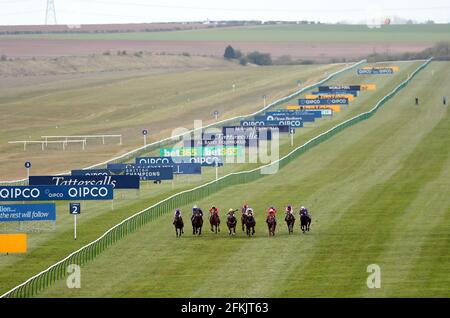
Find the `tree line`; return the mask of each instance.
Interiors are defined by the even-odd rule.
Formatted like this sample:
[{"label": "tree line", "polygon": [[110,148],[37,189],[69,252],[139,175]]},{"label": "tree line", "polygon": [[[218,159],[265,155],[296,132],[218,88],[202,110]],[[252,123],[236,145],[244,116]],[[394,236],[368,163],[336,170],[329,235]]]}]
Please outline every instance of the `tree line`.
[{"label": "tree line", "polygon": [[235,49],[229,44],[225,49],[224,58],[228,60],[237,59],[241,65],[246,65],[250,63],[258,65],[272,65],[273,63],[270,53],[263,53],[256,51],[247,54],[243,54],[240,50]]}]

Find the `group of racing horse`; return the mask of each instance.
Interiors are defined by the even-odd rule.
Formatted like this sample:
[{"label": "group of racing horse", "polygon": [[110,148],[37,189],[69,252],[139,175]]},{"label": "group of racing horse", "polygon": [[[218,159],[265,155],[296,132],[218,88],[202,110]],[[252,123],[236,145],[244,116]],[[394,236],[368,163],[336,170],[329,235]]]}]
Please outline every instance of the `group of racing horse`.
[{"label": "group of racing horse", "polygon": [[[241,221],[242,231],[246,231],[246,236],[254,236],[256,223],[253,209],[248,204],[244,204],[241,210]],[[203,223],[203,212],[199,207],[195,206],[192,209],[191,221],[193,230],[193,235],[201,235]],[[274,236],[277,223],[277,211],[274,206],[270,206],[267,211],[266,225],[268,226],[269,236]],[[209,222],[211,226],[211,231],[217,234],[220,232],[220,223],[219,210],[216,206],[212,206],[209,210]],[[310,230],[311,217],[307,209],[303,206],[299,209],[300,223],[300,228],[303,233]],[[236,234],[236,228],[238,221],[236,215],[237,209],[232,209],[230,208],[227,214],[227,225],[230,236]],[[296,220],[292,205],[287,205],[285,212],[285,220],[288,229],[288,233],[293,234],[294,226]],[[173,225],[175,226],[176,236],[180,237],[183,233],[184,224],[182,216],[181,210],[177,208],[174,215]]]}]

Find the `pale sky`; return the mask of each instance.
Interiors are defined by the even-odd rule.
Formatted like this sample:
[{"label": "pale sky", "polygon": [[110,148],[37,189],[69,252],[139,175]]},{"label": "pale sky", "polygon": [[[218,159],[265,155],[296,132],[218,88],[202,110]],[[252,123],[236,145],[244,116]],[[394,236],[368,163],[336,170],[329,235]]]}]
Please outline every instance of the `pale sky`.
[{"label": "pale sky", "polygon": [[[309,20],[325,22],[336,22],[345,20],[353,23],[365,21],[373,15],[383,17],[398,16],[419,21],[433,20],[439,23],[450,23],[450,0],[315,0],[302,1],[295,0],[165,0],[54,0],[58,24],[120,23],[164,22],[175,21],[234,20]],[[47,0],[0,0],[0,25],[40,24],[44,24]]]}]

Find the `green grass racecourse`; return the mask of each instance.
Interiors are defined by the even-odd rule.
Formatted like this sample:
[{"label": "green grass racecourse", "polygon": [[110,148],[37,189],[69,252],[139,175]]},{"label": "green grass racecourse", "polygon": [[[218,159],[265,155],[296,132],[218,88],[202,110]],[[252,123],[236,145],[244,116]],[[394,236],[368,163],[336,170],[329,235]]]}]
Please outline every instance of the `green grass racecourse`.
[{"label": "green grass racecourse", "polygon": [[[77,290],[68,290],[63,280],[38,295],[45,297],[100,297],[104,296],[169,297],[355,297],[403,297],[450,297],[450,277],[448,273],[450,242],[450,199],[448,193],[450,182],[449,132],[450,124],[447,106],[442,106],[442,98],[450,89],[450,63],[434,62],[413,80],[410,85],[387,103],[375,116],[344,131],[301,156],[275,174],[249,184],[226,189],[196,203],[204,208],[213,203],[223,210],[249,202],[257,211],[257,237],[247,238],[240,231],[236,237],[228,237],[223,225],[220,235],[214,235],[205,228],[202,237],[192,237],[188,223],[183,239],[176,239],[171,223],[172,211],[111,247],[82,269],[82,287]],[[276,236],[269,239],[263,217],[265,208],[272,203],[281,211],[287,203],[307,205],[313,215],[312,232],[305,234],[299,233],[297,224],[294,235],[288,236],[285,224],[279,222]],[[378,264],[381,268],[381,289],[366,288],[366,269],[369,264]],[[361,108],[373,106],[374,95]],[[420,96],[421,106],[414,106],[414,96]],[[183,207],[186,219],[189,207]],[[384,86],[379,93],[389,90]]]},{"label": "green grass racecourse", "polygon": [[450,24],[424,25],[388,25],[373,29],[369,28],[365,25],[333,25],[321,24],[319,25],[276,25],[228,28],[219,28],[163,32],[140,32],[118,33],[80,33],[13,35],[7,35],[1,37],[32,38],[71,39],[114,40],[161,40],[184,41],[235,41],[300,42],[420,42],[450,41]]},{"label": "green grass racecourse", "polygon": [[[214,169],[206,168],[200,178],[192,178],[177,177],[172,188],[170,182],[155,185],[151,183],[142,183],[140,192],[121,190],[115,191],[114,209],[112,212],[110,202],[94,202],[82,203],[83,214],[78,219],[78,241],[73,241],[73,218],[69,215],[67,202],[57,203],[58,216],[55,230],[29,234],[29,244],[28,254],[0,256],[0,294],[2,294],[53,264],[79,248],[97,238],[109,228],[131,215],[157,202],[175,192],[204,183],[214,178]],[[295,145],[300,144],[344,120],[369,109],[381,98],[407,77],[413,70],[417,68],[420,62],[403,62],[398,64],[400,67],[400,71],[390,76],[356,76],[355,71],[345,73],[328,82],[331,84],[356,83],[377,83],[377,91],[365,92],[354,101],[350,107],[330,118],[325,118],[312,123],[307,123],[303,129],[297,131],[295,138]],[[296,70],[299,76],[310,76],[310,78],[324,78],[324,66],[317,66],[316,72],[310,73],[303,69]],[[254,165],[228,165],[219,169],[221,175],[231,172],[254,167]],[[15,224],[1,224],[0,232],[5,233],[12,231],[19,231],[19,226]],[[289,143],[289,137],[283,136],[280,153],[284,154],[291,150]],[[246,102],[241,105],[241,112],[251,111]],[[253,95],[260,100],[260,94],[256,90]],[[345,65],[335,65],[339,70]],[[26,230],[27,226],[22,223],[22,229]],[[28,117],[24,116],[22,120],[27,121]],[[241,95],[238,100],[245,101]],[[249,104],[253,107],[262,107],[257,105]],[[212,102],[211,107],[216,104]],[[166,87],[164,91],[170,89]],[[276,69],[279,67],[270,67]]]}]

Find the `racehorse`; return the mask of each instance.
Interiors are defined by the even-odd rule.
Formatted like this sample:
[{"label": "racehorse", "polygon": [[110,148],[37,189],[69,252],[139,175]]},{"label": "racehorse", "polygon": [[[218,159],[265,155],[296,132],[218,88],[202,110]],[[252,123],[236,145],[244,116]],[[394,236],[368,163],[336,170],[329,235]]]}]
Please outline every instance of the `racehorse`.
[{"label": "racehorse", "polygon": [[242,231],[244,231],[244,227],[246,223],[247,216],[246,214],[242,214],[241,219],[242,227]]},{"label": "racehorse", "polygon": [[184,223],[181,216],[176,216],[174,222],[173,220],[174,227],[175,225],[176,235],[177,237],[181,237],[181,234],[185,233],[183,231]]},{"label": "racehorse", "polygon": [[203,223],[203,219],[201,215],[197,213],[192,217],[192,219],[193,235],[197,235],[195,234],[201,235],[201,231]]},{"label": "racehorse", "polygon": [[274,236],[275,234],[276,224],[276,220],[274,216],[272,215],[267,217],[266,222],[268,224],[269,236]]},{"label": "racehorse", "polygon": [[301,215],[300,219],[301,223],[301,229],[305,234],[305,231],[310,231],[311,217],[306,215]]},{"label": "racehorse", "polygon": [[285,222],[286,221],[289,233],[289,234],[293,233],[294,226],[295,222],[295,217],[292,213],[288,213],[285,218]]},{"label": "racehorse", "polygon": [[229,235],[235,235],[236,233],[236,228],[237,220],[234,214],[232,214],[227,217],[227,224],[229,231]]},{"label": "racehorse", "polygon": [[211,230],[211,231],[216,233],[220,232],[220,219],[218,214],[217,213],[213,213],[210,218]]},{"label": "racehorse", "polygon": [[255,228],[256,222],[253,215],[249,215],[245,217],[246,233],[248,236],[256,234],[255,233]]}]

